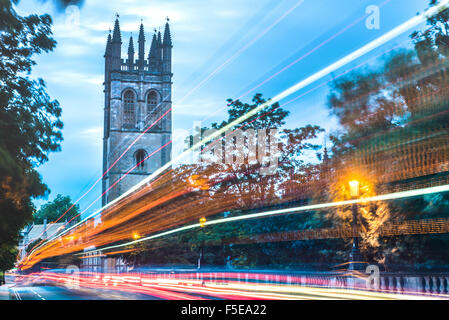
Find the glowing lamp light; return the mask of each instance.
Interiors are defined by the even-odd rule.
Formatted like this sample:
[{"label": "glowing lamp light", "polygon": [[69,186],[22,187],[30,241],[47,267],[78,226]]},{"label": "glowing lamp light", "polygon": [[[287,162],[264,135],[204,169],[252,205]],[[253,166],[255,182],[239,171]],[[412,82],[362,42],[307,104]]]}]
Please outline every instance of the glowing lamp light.
[{"label": "glowing lamp light", "polygon": [[137,240],[142,237],[136,232],[134,232],[132,236],[134,240]]},{"label": "glowing lamp light", "polygon": [[206,222],[206,218],[204,217],[203,217],[199,219],[200,227],[204,227]]},{"label": "glowing lamp light", "polygon": [[76,236],[72,235],[70,235],[66,237],[66,240],[69,241],[74,241],[76,238]]},{"label": "glowing lamp light", "polygon": [[359,185],[360,185],[359,181],[355,180],[353,180],[349,182],[350,192],[351,197],[355,198],[359,196]]},{"label": "glowing lamp light", "polygon": [[191,187],[197,188],[201,190],[207,190],[209,189],[209,185],[207,184],[207,180],[203,178],[199,178],[201,177],[198,175],[192,175],[188,180]]}]

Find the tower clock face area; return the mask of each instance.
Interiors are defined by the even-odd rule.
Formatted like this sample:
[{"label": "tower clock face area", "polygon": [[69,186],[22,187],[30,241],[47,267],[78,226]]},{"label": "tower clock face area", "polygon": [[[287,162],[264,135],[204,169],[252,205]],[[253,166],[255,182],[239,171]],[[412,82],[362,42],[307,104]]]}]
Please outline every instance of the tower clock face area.
[{"label": "tower clock face area", "polygon": [[[104,125],[103,168],[105,173],[114,162],[114,167],[103,177],[103,205],[113,200],[154,172],[170,160],[171,156],[171,146],[166,144],[171,140],[172,123],[171,118],[171,92],[172,86],[171,55],[172,45],[169,25],[167,20],[163,36],[160,32],[156,32],[150,37],[151,41],[150,48],[146,50],[146,34],[141,23],[136,49],[132,35],[129,39],[127,54],[122,57],[122,42],[119,18],[117,17],[113,32],[108,36],[105,55],[105,108]],[[108,189],[115,184],[114,188]]]}]

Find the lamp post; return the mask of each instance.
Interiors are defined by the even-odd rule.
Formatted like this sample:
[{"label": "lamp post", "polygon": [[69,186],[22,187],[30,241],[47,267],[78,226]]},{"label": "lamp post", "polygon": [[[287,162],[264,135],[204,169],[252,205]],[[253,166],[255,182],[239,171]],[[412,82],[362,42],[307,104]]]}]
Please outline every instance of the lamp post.
[{"label": "lamp post", "polygon": [[[361,268],[361,255],[359,249],[357,230],[358,208],[356,203],[352,203],[352,220],[353,242],[352,247],[349,259],[350,263],[349,264],[349,270],[357,270]],[[350,195],[352,199],[358,199],[359,195],[360,184],[358,180],[353,180],[349,182],[350,191]]]},{"label": "lamp post", "polygon": [[[201,243],[200,254],[198,261],[198,269],[202,268],[201,267],[201,261],[203,260],[204,250],[204,231],[203,233],[203,238]],[[206,219],[207,218],[203,217],[199,219],[200,227],[203,231],[204,226],[205,226]]]},{"label": "lamp post", "polygon": [[[136,231],[132,233],[132,238],[135,240],[137,240],[141,238],[141,235]],[[137,262],[137,254],[134,254],[133,265],[133,270],[136,266]]]},{"label": "lamp post", "polygon": [[[210,187],[205,178],[201,178],[200,176],[195,174],[196,175],[193,175],[188,178],[188,182],[193,191],[205,191],[209,190]],[[198,259],[198,267],[196,268],[200,269],[201,267],[201,262],[203,258],[204,254],[204,230],[203,233],[203,239],[201,243],[200,255]],[[203,229],[205,225],[206,221],[206,217],[201,217],[199,220],[199,224],[201,229]]]}]

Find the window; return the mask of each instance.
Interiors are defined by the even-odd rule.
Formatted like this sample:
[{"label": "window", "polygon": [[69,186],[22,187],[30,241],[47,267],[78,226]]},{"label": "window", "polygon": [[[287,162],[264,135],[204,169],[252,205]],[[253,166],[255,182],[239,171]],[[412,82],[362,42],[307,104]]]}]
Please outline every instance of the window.
[{"label": "window", "polygon": [[146,152],[143,150],[138,150],[135,155],[136,166],[138,166],[135,168],[142,170],[144,169],[145,165]]},{"label": "window", "polygon": [[123,121],[124,127],[131,128],[135,128],[136,124],[135,100],[135,95],[133,91],[129,90],[127,90],[124,95],[124,117]]},{"label": "window", "polygon": [[161,129],[162,127],[162,119],[158,119],[162,116],[161,107],[159,104],[158,93],[155,91],[150,91],[147,96],[147,121],[149,125],[154,124],[157,120],[157,123],[152,127],[156,129]]}]

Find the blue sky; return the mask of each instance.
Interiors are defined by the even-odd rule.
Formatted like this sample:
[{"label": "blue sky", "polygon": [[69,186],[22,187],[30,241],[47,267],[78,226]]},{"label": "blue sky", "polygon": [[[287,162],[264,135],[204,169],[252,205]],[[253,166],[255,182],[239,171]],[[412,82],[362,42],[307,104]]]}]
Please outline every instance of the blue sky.
[{"label": "blue sky", "polygon": [[[145,27],[148,51],[153,28],[162,29],[166,17],[170,17],[173,45],[173,122],[174,154],[181,151],[183,138],[193,126],[194,121],[203,121],[204,125],[224,119],[226,98],[236,98],[309,51],[365,14],[366,6],[379,5],[386,0],[281,0],[277,1],[257,0],[85,0],[83,5],[58,12],[51,1],[22,0],[17,7],[19,14],[46,13],[52,14],[54,37],[58,43],[54,52],[37,57],[32,76],[44,78],[51,97],[58,100],[63,108],[64,136],[61,152],[50,154],[49,161],[38,169],[51,190],[50,201],[59,193],[76,199],[102,174],[103,84],[104,61],[103,57],[108,30],[113,27],[115,14],[119,12],[123,43],[122,54],[126,53],[130,33],[136,38],[141,19]],[[428,0],[391,0],[380,8],[380,30],[370,30],[366,28],[364,19],[302,60],[256,90],[240,99],[248,102],[257,91],[267,97],[271,97],[381,35],[427,8]],[[338,127],[326,107],[327,86],[322,86],[285,107],[291,112],[287,122],[288,127],[298,127],[308,124],[316,124],[330,130]],[[398,44],[407,45],[409,32],[401,36],[368,55],[354,62],[355,65]],[[101,193],[100,184],[80,202],[81,208],[87,207]],[[298,95],[317,85],[330,80],[329,76],[292,96]],[[90,208],[89,212],[101,207],[99,201]]]}]

